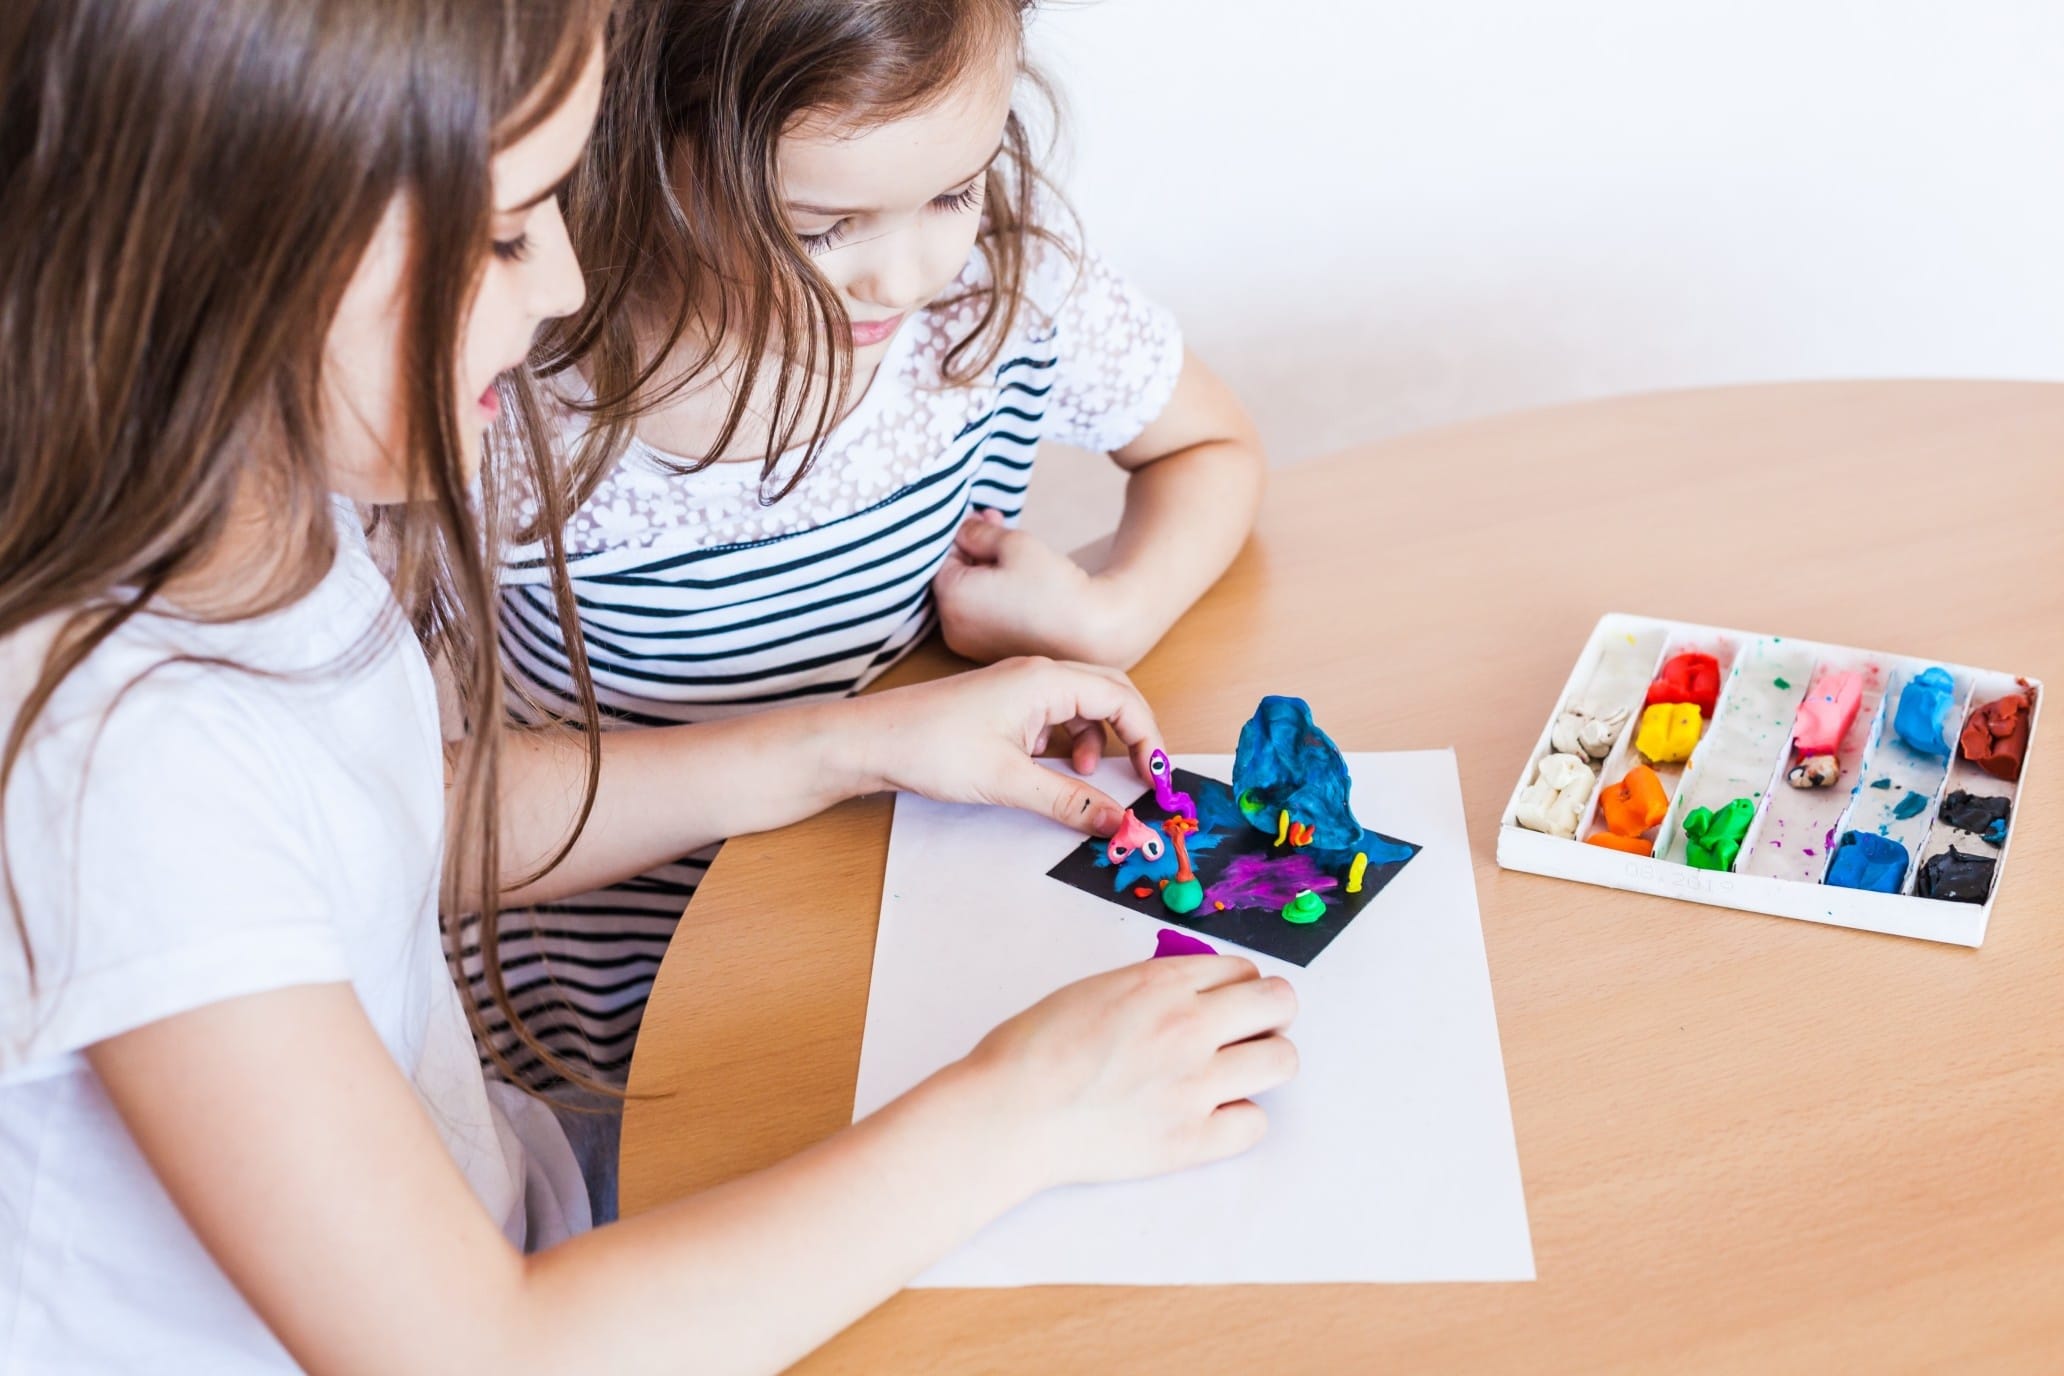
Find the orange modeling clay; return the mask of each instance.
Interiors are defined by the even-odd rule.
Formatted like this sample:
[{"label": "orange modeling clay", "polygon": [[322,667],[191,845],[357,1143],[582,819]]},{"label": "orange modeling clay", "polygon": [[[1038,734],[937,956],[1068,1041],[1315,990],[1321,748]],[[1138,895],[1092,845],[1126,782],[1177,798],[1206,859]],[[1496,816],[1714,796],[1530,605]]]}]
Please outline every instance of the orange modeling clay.
[{"label": "orange modeling clay", "polygon": [[1965,758],[1995,777],[2011,782],[2018,779],[2029,738],[2032,692],[2025,686],[2022,691],[1973,708],[1960,736],[1960,747]]},{"label": "orange modeling clay", "polygon": [[1587,844],[1646,857],[1653,854],[1653,842],[1644,838],[1615,835],[1609,832],[1597,832],[1586,838]]},{"label": "orange modeling clay", "polygon": [[1647,765],[1637,765],[1619,782],[1608,787],[1601,796],[1600,804],[1607,831],[1619,838],[1635,838],[1659,823],[1668,811],[1669,799],[1658,776]]}]

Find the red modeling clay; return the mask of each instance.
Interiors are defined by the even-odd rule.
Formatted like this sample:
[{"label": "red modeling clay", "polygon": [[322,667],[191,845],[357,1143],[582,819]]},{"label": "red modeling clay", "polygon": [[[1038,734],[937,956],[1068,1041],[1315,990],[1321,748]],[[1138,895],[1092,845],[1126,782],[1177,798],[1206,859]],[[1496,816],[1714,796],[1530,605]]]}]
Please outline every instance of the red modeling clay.
[{"label": "red modeling clay", "polygon": [[1663,664],[1659,673],[1648,689],[1645,701],[1647,705],[1662,703],[1688,703],[1697,705],[1703,714],[1710,718],[1717,700],[1720,679],[1718,663],[1714,656],[1697,652],[1687,652],[1673,656]]},{"label": "red modeling clay", "polygon": [[2011,782],[2018,779],[2029,738],[2030,693],[2025,689],[2021,692],[2007,696],[1973,709],[1961,733],[1960,747],[1964,757],[1995,777]]}]

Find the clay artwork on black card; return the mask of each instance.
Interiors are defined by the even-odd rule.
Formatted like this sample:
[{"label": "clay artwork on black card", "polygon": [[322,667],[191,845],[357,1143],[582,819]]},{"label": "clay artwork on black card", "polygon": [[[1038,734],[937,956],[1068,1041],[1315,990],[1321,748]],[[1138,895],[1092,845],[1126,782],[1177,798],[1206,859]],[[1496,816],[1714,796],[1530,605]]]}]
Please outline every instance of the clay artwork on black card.
[{"label": "clay artwork on black card", "polygon": [[1135,802],[1117,836],[1084,842],[1049,871],[1050,877],[1141,914],[1295,964],[1309,965],[1419,852],[1419,846],[1364,829],[1350,808],[1351,780],[1345,762],[1300,698],[1268,697],[1241,731],[1231,784],[1173,767],[1161,751],[1152,757],[1153,788]]}]

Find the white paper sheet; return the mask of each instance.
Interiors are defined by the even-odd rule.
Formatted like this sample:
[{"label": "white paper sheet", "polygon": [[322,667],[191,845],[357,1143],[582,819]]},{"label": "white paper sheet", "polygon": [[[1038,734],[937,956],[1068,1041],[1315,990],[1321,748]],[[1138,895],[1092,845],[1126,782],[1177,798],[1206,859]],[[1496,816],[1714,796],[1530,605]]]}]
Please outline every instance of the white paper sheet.
[{"label": "white paper sheet", "polygon": [[[1299,992],[1300,1078],[1263,1099],[1271,1131],[1250,1155],[1167,1178],[1050,1191],[1003,1218],[917,1280],[917,1286],[1379,1282],[1532,1280],[1533,1260],[1454,757],[1441,751],[1350,755],[1355,810],[1365,826],[1425,848],[1306,970],[1256,955],[1263,972],[1289,977]],[[897,799],[856,1098],[857,1119],[970,1050],[990,1028],[1066,983],[1151,955],[1160,925],[1046,876],[1080,838],[1051,822],[1006,810],[948,806],[906,796]],[[1144,791],[1125,763],[1105,764],[1096,781],[1123,801]],[[1231,757],[1185,756],[1175,763],[1224,780]]]}]

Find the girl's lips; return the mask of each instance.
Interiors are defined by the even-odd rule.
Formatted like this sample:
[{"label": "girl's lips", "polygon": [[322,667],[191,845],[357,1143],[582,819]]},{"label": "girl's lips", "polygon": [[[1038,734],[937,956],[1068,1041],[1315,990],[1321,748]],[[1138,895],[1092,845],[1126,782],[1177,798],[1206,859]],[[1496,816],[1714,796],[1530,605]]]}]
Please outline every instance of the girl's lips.
[{"label": "girl's lips", "polygon": [[498,384],[492,382],[483,392],[477,402],[485,414],[491,418],[498,416],[500,408],[498,392]]},{"label": "girl's lips", "polygon": [[902,323],[904,316],[900,314],[883,320],[869,321],[852,321],[851,326],[854,347],[864,347],[880,343],[888,339]]}]

